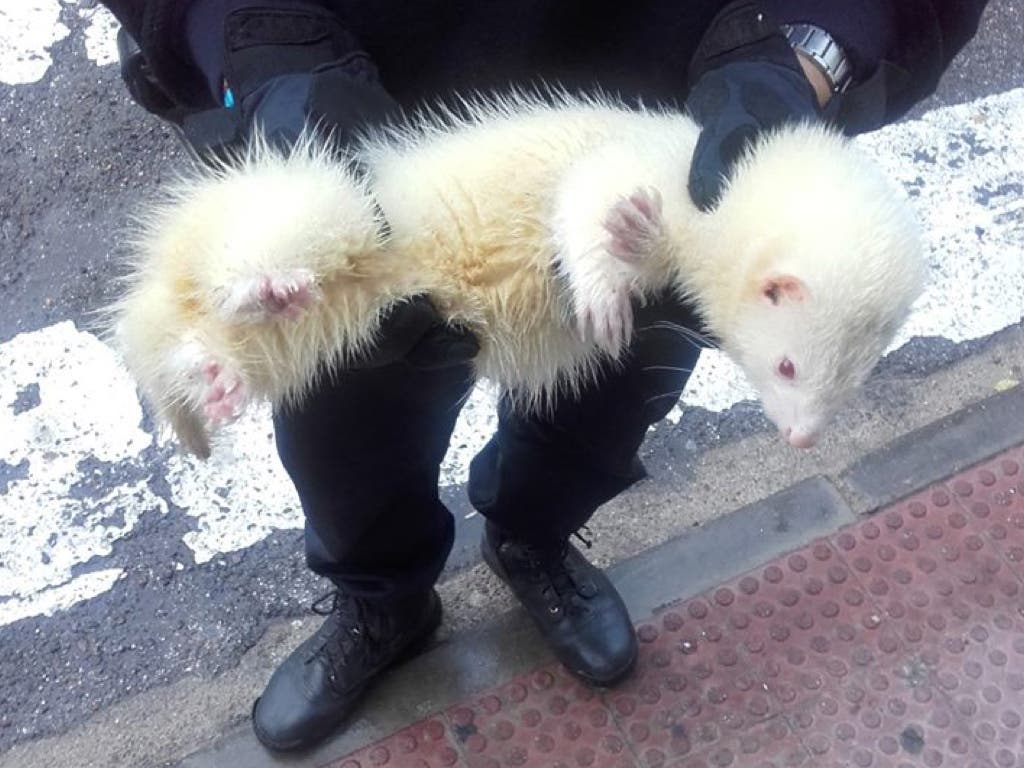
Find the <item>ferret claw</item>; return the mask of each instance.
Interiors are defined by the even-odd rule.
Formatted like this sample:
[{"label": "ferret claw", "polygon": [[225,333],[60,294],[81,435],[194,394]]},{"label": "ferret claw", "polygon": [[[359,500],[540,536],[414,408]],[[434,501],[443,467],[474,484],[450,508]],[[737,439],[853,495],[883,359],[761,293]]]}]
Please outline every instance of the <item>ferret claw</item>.
[{"label": "ferret claw", "polygon": [[592,302],[580,310],[577,317],[577,328],[580,338],[586,341],[591,341],[603,350],[612,355],[616,355],[629,341],[633,332],[633,314],[631,300],[631,293],[628,286],[621,286],[610,290],[601,300]]},{"label": "ferret claw", "polygon": [[663,236],[662,199],[658,189],[636,189],[628,198],[621,199],[608,213],[604,222],[604,228],[612,236],[607,248],[611,255],[625,262],[635,264],[652,254],[657,241]]},{"label": "ferret claw", "polygon": [[267,277],[260,283],[258,291],[258,302],[261,308],[269,315],[282,315],[288,319],[296,319],[307,309],[311,306],[315,298],[312,277],[307,280],[285,279]]},{"label": "ferret claw", "polygon": [[237,286],[223,303],[224,308],[228,313],[248,318],[271,319],[282,317],[289,320],[295,320],[314,304],[318,297],[314,274],[308,270],[296,270],[292,272],[273,276],[265,276]]}]

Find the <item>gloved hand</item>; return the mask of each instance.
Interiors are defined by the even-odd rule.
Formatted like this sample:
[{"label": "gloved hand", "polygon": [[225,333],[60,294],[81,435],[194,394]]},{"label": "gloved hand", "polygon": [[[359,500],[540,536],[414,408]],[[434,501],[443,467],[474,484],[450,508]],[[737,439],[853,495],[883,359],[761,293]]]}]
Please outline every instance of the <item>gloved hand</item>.
[{"label": "gloved hand", "polygon": [[[686,107],[702,128],[693,156],[688,182],[689,194],[700,209],[707,211],[716,204],[733,164],[760,133],[790,121],[819,120],[827,117],[819,107],[816,94],[784,36],[759,3],[742,0],[725,7],[712,22],[691,63],[690,86]],[[839,106],[834,96],[828,106],[829,115]]]},{"label": "gloved hand", "polygon": [[[185,140],[201,156],[227,159],[245,145],[258,127],[269,141],[284,148],[291,146],[305,128],[316,127],[343,149],[358,128],[383,121],[399,112],[398,105],[380,84],[376,68],[354,38],[329,11],[313,3],[261,1],[257,4],[242,0],[201,0],[200,11],[214,18],[199,18],[201,35],[203,26],[210,27],[222,19],[224,54],[213,56],[195,51],[202,70],[218,88],[223,107],[187,115],[180,125]],[[446,323],[426,296],[418,296],[398,305],[382,322],[379,344],[353,368],[371,368],[403,359],[417,368],[437,368],[465,363],[479,352],[479,343],[468,330]],[[192,39],[193,47],[211,48],[208,37],[199,45]]]},{"label": "gloved hand", "polygon": [[289,0],[198,0],[189,12],[186,37],[193,58],[208,81],[211,94],[222,107],[195,113],[182,120],[181,129],[188,144],[200,154],[225,155],[246,145],[257,126],[271,142],[288,148],[307,127],[317,127],[330,134],[340,148],[345,146],[359,127],[380,123],[399,113],[399,107],[380,84],[377,70],[359,44],[332,13],[318,3]]}]

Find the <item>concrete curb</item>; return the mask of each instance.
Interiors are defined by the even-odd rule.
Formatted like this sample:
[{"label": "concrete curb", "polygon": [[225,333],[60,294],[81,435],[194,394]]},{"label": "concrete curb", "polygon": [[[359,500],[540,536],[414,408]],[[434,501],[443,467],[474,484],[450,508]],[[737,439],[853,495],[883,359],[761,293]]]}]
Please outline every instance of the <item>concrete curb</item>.
[{"label": "concrete curb", "polygon": [[[874,510],[1024,442],[1024,388],[1016,387],[901,437],[885,447],[862,458],[833,481],[822,476],[810,478],[765,499],[732,512],[700,528],[613,566],[608,573],[638,621],[671,602],[688,598],[854,521],[856,517],[841,491],[855,494]],[[267,766],[287,765],[318,766],[361,748],[500,681],[554,661],[522,610],[515,610],[499,617],[485,628],[450,639],[387,675],[373,689],[346,730],[310,754],[283,757],[270,754],[259,746],[246,722],[211,749],[194,754],[178,764],[179,768],[209,768],[226,765]]]},{"label": "concrete curb", "polygon": [[868,504],[867,510],[877,509],[958,472],[1010,447],[1024,443],[1024,387],[1019,386],[984,400],[895,440],[883,448],[861,458],[839,477],[839,483],[855,493]]}]

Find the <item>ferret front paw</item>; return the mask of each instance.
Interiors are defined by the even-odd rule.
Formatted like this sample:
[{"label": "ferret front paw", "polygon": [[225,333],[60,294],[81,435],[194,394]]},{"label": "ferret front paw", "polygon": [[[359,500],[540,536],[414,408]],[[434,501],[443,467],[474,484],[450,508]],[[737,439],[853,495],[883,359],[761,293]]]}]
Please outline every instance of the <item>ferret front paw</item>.
[{"label": "ferret front paw", "polygon": [[239,283],[229,290],[221,303],[221,308],[228,316],[246,320],[264,320],[281,318],[293,320],[298,318],[315,303],[318,297],[314,274],[310,270],[298,269],[290,272],[270,275]]},{"label": "ferret front paw", "polygon": [[603,228],[611,237],[604,247],[611,259],[604,257],[597,260],[590,269],[585,290],[576,289],[578,334],[586,341],[591,340],[606,352],[615,355],[630,341],[633,331],[632,297],[637,290],[642,271],[642,262],[652,256],[663,234],[661,194],[654,188],[640,188],[614,205],[608,212],[603,222]]},{"label": "ferret front paw", "polygon": [[579,305],[577,309],[577,332],[583,341],[591,341],[604,351],[614,356],[629,342],[633,332],[633,314],[630,285],[626,284],[602,286],[601,294],[591,296],[586,303]]},{"label": "ferret front paw", "polygon": [[607,248],[611,255],[629,264],[636,264],[653,254],[658,242],[663,236],[662,199],[659,190],[652,188],[640,188],[614,205],[604,220],[604,228],[612,236]]},{"label": "ferret front paw", "polygon": [[204,415],[212,427],[216,427],[234,420],[240,416],[250,400],[248,389],[240,376],[223,364],[210,360],[202,366],[203,385],[200,397]]}]

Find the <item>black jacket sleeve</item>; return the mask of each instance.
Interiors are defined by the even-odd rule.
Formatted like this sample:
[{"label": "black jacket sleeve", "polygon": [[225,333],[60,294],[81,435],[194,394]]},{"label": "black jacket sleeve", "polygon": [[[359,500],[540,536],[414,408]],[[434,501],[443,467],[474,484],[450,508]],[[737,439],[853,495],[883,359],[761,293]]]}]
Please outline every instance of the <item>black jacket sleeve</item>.
[{"label": "black jacket sleeve", "polygon": [[[225,26],[227,59],[235,62],[235,73],[243,82],[232,82],[235,92],[248,93],[270,76],[292,72],[303,72],[333,62],[337,62],[353,82],[354,98],[360,98],[369,87],[383,92],[375,67],[356,39],[330,10],[330,5],[322,0],[270,0],[251,3],[224,1],[211,3],[214,13],[223,13],[225,18],[211,23]],[[207,73],[202,72],[190,52],[186,34],[186,17],[195,0],[102,0],[138,45],[155,80],[177,106],[189,109],[208,109],[220,105],[210,94]],[[280,44],[275,50],[268,51],[276,42]]]},{"label": "black jacket sleeve", "polygon": [[827,30],[847,51],[854,68],[855,85],[845,94],[839,120],[848,132],[857,134],[897,120],[915,104],[933,93],[941,76],[957,54],[975,34],[987,0],[766,0],[778,22],[807,22]]},{"label": "black jacket sleeve", "polygon": [[181,107],[209,107],[210,98],[202,76],[188,55],[183,34],[185,15],[193,0],[99,0],[112,12],[124,29],[138,44],[154,76],[171,101]]},{"label": "black jacket sleeve", "polygon": [[[932,93],[950,62],[975,33],[987,0],[762,0],[779,22],[811,22],[829,31],[849,51],[857,83],[844,96],[839,121],[849,133],[867,132],[897,119],[918,102]],[[185,15],[193,0],[103,0],[140,46],[156,78],[176,102],[183,105],[204,104],[209,98],[204,82],[186,53],[182,32]]]}]

